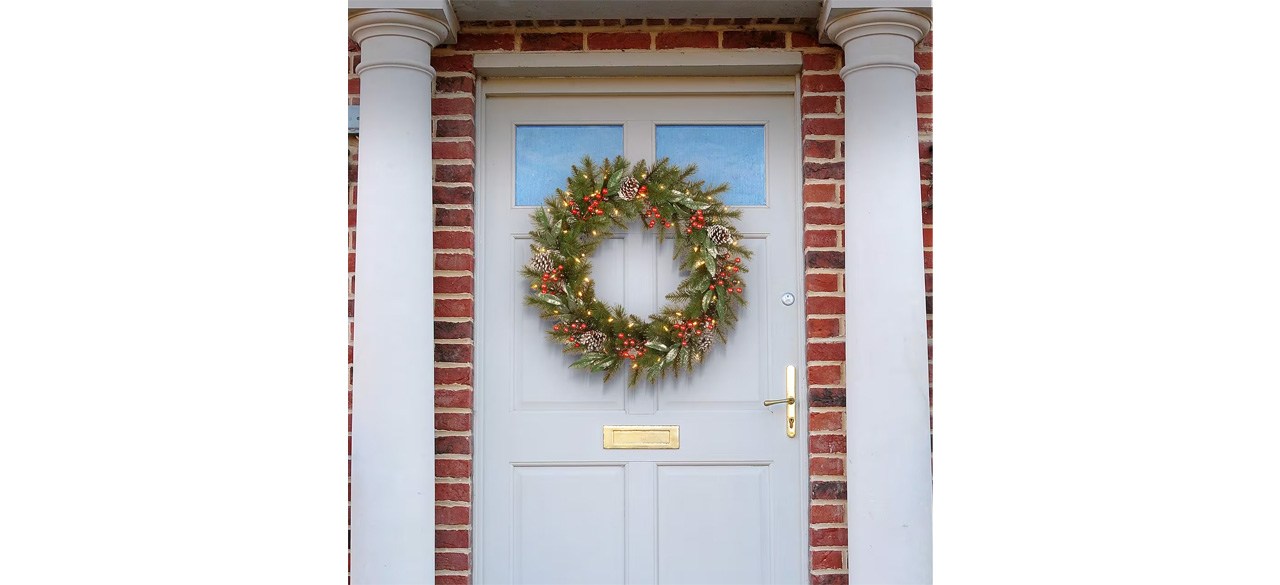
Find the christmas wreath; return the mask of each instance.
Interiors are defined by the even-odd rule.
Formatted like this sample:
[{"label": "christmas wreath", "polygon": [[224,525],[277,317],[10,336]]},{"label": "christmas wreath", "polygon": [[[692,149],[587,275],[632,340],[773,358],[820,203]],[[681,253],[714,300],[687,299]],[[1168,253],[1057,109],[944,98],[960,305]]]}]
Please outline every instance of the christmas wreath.
[{"label": "christmas wreath", "polygon": [[[687,370],[705,359],[716,337],[723,342],[737,319],[735,310],[744,303],[742,273],[748,271],[743,262],[751,253],[739,244],[740,234],[733,224],[741,212],[729,209],[719,198],[729,187],[725,184],[709,187],[694,178],[696,166],[676,167],[663,158],[650,168],[642,161],[632,166],[624,158],[604,159],[598,166],[588,156],[572,168],[566,186],[532,213],[532,258],[520,273],[532,282],[525,303],[538,308],[542,317],[553,322],[548,335],[568,353],[582,355],[570,366],[604,373],[606,382],[629,360],[629,385],[635,385],[642,372],[650,382]],[[659,242],[674,236],[674,260],[690,274],[666,297],[669,303],[647,319],[629,313],[621,306],[608,306],[596,297],[589,257],[614,228],[626,229],[630,221],[639,218],[644,228],[655,230]]]}]

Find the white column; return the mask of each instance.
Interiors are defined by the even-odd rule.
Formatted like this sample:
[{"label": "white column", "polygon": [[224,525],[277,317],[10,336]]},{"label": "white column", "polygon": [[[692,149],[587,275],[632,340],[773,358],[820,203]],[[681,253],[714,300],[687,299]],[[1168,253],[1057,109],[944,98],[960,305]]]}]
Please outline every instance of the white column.
[{"label": "white column", "polygon": [[350,36],[361,45],[360,143],[359,147],[353,385],[351,575],[354,585],[434,583],[434,402],[431,102],[435,73],[430,64],[430,50],[449,35],[447,23],[417,12],[398,10],[371,10],[354,13],[349,20]]},{"label": "white column", "polygon": [[899,9],[871,9],[848,11],[826,22],[825,34],[844,49],[845,127],[846,349],[850,582],[856,584],[930,583],[932,579],[931,478],[926,325],[915,78],[919,70],[913,59],[914,46],[926,33],[931,22],[920,13]]}]

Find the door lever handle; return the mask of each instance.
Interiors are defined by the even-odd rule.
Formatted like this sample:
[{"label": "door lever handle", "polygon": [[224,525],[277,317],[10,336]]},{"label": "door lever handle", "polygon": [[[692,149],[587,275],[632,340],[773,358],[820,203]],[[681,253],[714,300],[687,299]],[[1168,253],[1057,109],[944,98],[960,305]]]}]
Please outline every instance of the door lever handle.
[{"label": "door lever handle", "polygon": [[795,381],[795,365],[788,365],[786,369],[786,398],[766,400],[762,403],[767,407],[778,404],[787,404],[787,410],[786,412],[787,418],[786,422],[787,426],[786,430],[788,438],[794,438],[796,434],[796,404]]}]

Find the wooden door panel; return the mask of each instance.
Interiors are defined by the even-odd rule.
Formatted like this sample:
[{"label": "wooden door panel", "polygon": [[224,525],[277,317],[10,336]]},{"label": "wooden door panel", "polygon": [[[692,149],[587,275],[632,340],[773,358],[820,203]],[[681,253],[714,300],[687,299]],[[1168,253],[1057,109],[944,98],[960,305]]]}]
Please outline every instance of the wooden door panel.
[{"label": "wooden door panel", "polygon": [[[765,408],[760,400],[783,396],[785,365],[802,365],[803,306],[782,306],[777,299],[784,292],[803,293],[803,262],[800,245],[799,136],[794,95],[672,95],[508,96],[487,99],[479,146],[477,304],[475,567],[477,583],[792,583],[805,581],[806,448],[803,401],[798,408],[798,438],[785,437],[784,407]],[[678,124],[765,124],[767,204],[744,207],[739,226],[753,255],[745,278],[748,301],[727,344],[716,344],[710,360],[678,378],[628,389],[624,372],[606,384],[600,374],[569,369],[575,355],[566,355],[544,335],[548,325],[521,299],[530,286],[517,275],[528,256],[529,208],[513,204],[515,129],[519,124],[624,126],[625,157],[653,161],[657,125]],[[604,243],[591,259],[598,297],[642,317],[656,311],[683,277],[671,259],[671,242],[662,245],[637,223]],[[604,450],[603,425],[679,425],[679,450]],[[589,80],[568,80],[578,90]]]}]

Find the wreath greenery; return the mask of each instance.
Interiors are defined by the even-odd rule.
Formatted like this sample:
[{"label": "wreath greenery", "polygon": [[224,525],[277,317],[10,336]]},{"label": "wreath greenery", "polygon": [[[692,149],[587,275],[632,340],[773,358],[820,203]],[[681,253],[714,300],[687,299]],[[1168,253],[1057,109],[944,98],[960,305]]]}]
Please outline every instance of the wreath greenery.
[{"label": "wreath greenery", "polygon": [[[748,271],[742,260],[751,253],[739,244],[740,234],[733,223],[742,212],[728,208],[719,197],[730,187],[726,184],[709,187],[693,177],[697,166],[677,167],[664,158],[648,168],[643,160],[632,166],[624,158],[604,159],[598,166],[588,156],[572,168],[565,189],[560,189],[532,214],[532,259],[520,272],[532,283],[525,303],[538,308],[542,317],[554,323],[548,333],[568,353],[582,355],[570,366],[604,373],[607,381],[630,360],[629,386],[634,386],[642,373],[653,383],[671,373],[690,371],[707,356],[716,336],[723,342],[737,320],[736,309],[745,303],[741,274]],[[659,241],[674,237],[674,260],[689,274],[667,298],[669,303],[646,320],[627,312],[621,305],[608,306],[596,297],[589,257],[614,228],[626,229],[630,221],[639,218],[644,228],[655,230]]]}]

